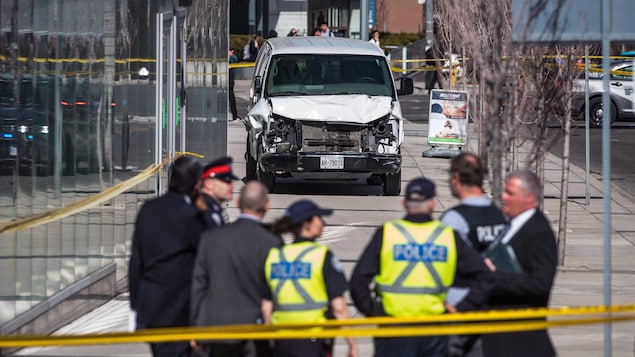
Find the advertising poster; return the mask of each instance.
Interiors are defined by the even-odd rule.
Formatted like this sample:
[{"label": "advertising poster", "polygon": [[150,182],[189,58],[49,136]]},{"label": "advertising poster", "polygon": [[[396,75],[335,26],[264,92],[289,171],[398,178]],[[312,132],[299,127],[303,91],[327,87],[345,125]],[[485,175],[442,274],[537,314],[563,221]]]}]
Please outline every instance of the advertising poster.
[{"label": "advertising poster", "polygon": [[463,91],[440,90],[434,89],[431,93],[429,113],[428,140],[429,144],[440,144],[464,146],[467,142],[467,125],[469,96],[467,92]]}]

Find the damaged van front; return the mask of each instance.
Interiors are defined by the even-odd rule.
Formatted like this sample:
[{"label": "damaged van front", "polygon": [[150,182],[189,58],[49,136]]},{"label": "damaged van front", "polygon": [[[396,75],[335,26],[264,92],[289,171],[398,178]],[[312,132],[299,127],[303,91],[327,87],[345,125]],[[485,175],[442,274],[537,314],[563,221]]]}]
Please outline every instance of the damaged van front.
[{"label": "damaged van front", "polygon": [[365,176],[369,182],[382,183],[385,195],[399,195],[401,187],[401,160],[400,147],[404,139],[403,120],[397,94],[412,94],[412,80],[402,78],[401,90],[396,90],[390,68],[381,50],[365,41],[335,38],[271,38],[260,48],[250,91],[250,110],[244,121],[248,133],[246,153],[247,165],[247,179],[257,178],[273,191],[276,178],[294,176],[318,179],[347,179]]}]

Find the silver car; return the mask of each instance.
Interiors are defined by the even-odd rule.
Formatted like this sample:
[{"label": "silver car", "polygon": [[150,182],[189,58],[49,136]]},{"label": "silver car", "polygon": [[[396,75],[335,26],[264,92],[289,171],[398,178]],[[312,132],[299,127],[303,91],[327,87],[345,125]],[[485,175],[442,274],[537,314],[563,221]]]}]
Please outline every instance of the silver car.
[{"label": "silver car", "polygon": [[[611,103],[610,116],[611,124],[617,120],[635,119],[633,84],[632,74],[633,66],[633,61],[624,61],[615,63],[611,65],[610,85],[610,97]],[[590,127],[601,127],[603,119],[602,94],[603,92],[603,73],[595,72],[589,74],[589,95]],[[573,117],[584,120],[585,114],[585,96],[584,92],[585,84],[584,75],[581,78],[576,80],[574,87],[574,96],[572,102]]]}]

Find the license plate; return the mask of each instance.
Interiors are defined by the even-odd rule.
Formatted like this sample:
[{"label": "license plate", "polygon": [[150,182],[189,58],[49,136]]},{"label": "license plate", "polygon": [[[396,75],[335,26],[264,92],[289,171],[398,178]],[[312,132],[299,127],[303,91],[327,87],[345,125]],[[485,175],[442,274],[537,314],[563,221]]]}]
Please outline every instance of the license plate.
[{"label": "license plate", "polygon": [[321,156],[320,159],[320,169],[344,169],[344,157],[342,156]]}]

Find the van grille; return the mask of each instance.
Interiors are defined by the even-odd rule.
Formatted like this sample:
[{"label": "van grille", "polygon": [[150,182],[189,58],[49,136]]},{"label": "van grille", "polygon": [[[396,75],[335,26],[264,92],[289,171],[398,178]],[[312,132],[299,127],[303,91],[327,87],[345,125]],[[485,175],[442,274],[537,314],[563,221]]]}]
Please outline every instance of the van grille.
[{"label": "van grille", "polygon": [[363,152],[366,145],[362,145],[362,138],[367,136],[368,129],[364,126],[336,124],[316,123],[302,123],[301,129],[302,145],[302,151],[307,152],[317,151],[340,152]]}]

